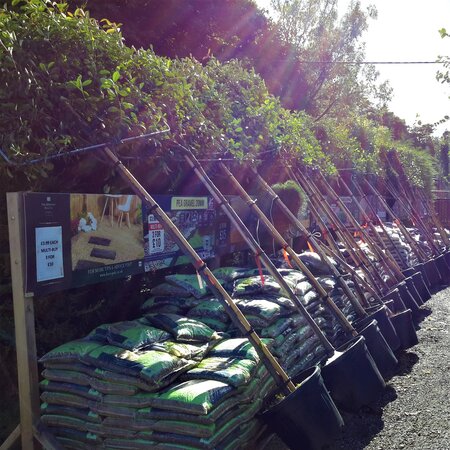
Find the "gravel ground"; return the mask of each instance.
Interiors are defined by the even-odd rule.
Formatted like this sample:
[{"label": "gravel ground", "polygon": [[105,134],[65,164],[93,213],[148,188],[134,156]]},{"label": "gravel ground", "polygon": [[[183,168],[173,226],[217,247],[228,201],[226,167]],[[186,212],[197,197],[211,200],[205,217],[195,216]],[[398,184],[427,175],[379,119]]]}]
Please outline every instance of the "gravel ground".
[{"label": "gravel ground", "polygon": [[[424,306],[425,318],[420,322],[418,332],[419,344],[398,354],[399,365],[395,375],[387,381],[387,388],[377,403],[368,408],[363,408],[357,413],[341,413],[346,424],[341,435],[327,450],[358,450],[362,449],[379,450],[411,449],[430,450],[450,450],[450,287],[436,292]],[[268,445],[269,450],[281,450],[286,448],[276,437]]]}]

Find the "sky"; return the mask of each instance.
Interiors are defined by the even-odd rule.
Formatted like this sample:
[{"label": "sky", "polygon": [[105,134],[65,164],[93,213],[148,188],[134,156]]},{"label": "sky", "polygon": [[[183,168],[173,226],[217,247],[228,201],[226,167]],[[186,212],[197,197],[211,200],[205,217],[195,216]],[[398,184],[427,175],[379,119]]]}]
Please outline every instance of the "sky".
[{"label": "sky", "polygon": [[[438,29],[445,28],[450,32],[450,0],[360,0],[363,8],[371,4],[378,9],[378,19],[369,21],[369,28],[362,38],[366,45],[366,61],[435,61],[440,54],[450,56],[450,38],[441,39]],[[450,84],[440,84],[435,78],[437,70],[443,65],[428,64],[424,65],[376,65],[377,69],[380,73],[380,82],[388,79],[393,90],[393,98],[389,106],[391,111],[411,125],[420,120],[424,123],[435,123],[450,113]],[[450,130],[450,121],[438,127],[435,134],[440,135],[446,130]],[[267,9],[271,0],[255,0],[258,5]],[[340,9],[344,11],[350,2],[349,0],[338,0]]]}]

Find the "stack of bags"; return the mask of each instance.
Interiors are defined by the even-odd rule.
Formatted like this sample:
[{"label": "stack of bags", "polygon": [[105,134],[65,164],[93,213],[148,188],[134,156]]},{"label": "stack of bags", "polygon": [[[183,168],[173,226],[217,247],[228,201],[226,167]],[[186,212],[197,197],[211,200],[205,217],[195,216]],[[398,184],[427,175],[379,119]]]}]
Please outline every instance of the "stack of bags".
[{"label": "stack of bags", "polygon": [[156,313],[137,320],[100,326],[83,339],[65,344],[47,353],[41,360],[44,365],[42,389],[41,419],[65,448],[176,448],[181,444],[193,448],[235,448],[247,439],[252,439],[262,430],[254,418],[261,407],[263,399],[274,388],[274,382],[260,362],[258,355],[247,339],[227,339],[200,322],[173,314]]},{"label": "stack of bags", "polygon": [[[101,325],[84,338],[62,345],[40,358],[44,366],[41,399],[42,420],[65,448],[83,449],[91,448],[131,449],[140,448],[197,448],[202,449],[242,447],[253,441],[264,429],[256,417],[262,408],[263,400],[277,388],[255,350],[228,317],[223,306],[194,275],[169,275],[162,284],[152,289],[152,296],[143,305],[143,317],[130,321]],[[273,278],[257,269],[220,268],[215,271],[220,282],[227,288],[246,317],[288,373],[293,376],[325,357],[324,349],[304,319]],[[291,269],[281,269],[283,276],[329,339],[336,344],[344,335],[342,328],[323,304],[302,273]],[[350,304],[329,274],[322,274],[318,279],[351,321],[353,315]]]},{"label": "stack of bags", "polygon": [[389,236],[387,236],[382,227],[376,226],[377,233],[380,235],[386,247],[396,261],[400,268],[405,269],[414,266],[417,262],[416,258],[410,246],[399,229],[395,224],[386,224],[385,222],[384,227]]}]

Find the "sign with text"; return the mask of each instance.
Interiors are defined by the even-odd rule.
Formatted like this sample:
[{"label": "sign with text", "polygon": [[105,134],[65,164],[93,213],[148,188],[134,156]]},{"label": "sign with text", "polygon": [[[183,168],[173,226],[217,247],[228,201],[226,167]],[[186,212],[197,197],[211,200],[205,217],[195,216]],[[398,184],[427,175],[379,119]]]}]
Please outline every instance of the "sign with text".
[{"label": "sign with text", "polygon": [[[23,193],[26,248],[26,292],[41,294],[101,282],[188,263],[187,259],[154,215],[148,212],[146,205],[135,195],[89,194],[63,194]],[[215,242],[219,227],[217,221],[214,201],[209,197],[158,196],[154,198],[204,260],[216,255]],[[227,228],[220,224],[220,246],[226,246]]]}]

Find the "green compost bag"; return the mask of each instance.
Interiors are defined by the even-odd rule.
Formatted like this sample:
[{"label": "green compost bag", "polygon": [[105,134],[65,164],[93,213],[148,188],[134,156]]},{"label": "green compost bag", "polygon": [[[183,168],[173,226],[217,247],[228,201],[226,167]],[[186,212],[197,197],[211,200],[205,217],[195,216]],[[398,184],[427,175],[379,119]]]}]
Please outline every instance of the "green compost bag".
[{"label": "green compost bag", "polygon": [[[180,314],[184,314],[188,310],[198,305],[202,301],[192,296],[188,297],[166,296],[152,296],[145,301],[141,308],[145,312],[158,312],[163,311],[171,313]],[[170,311],[171,307],[172,308],[180,312]]]},{"label": "green compost bag", "polygon": [[[259,361],[259,357],[257,352],[254,347],[247,338],[233,338],[231,339],[225,339],[217,344],[210,352],[208,356],[215,357],[235,358],[248,359],[258,363]],[[273,340],[265,338],[261,340],[267,347],[272,348]]]},{"label": "green compost bag", "polygon": [[47,380],[46,379],[41,381],[39,385],[41,390],[42,391],[55,392],[73,394],[90,400],[101,401],[102,397],[102,394],[89,386],[83,386],[71,383],[67,383]]},{"label": "green compost bag", "polygon": [[191,414],[206,415],[221,404],[225,400],[236,392],[236,389],[220,381],[199,379],[182,382],[169,387],[160,392],[156,393],[149,406],[170,411]]},{"label": "green compost bag", "polygon": [[268,300],[263,299],[247,298],[237,299],[236,298],[235,302],[244,315],[255,316],[260,318],[265,321],[266,324],[269,325],[281,317],[289,316],[289,311],[285,309],[278,304]]},{"label": "green compost bag", "polygon": [[197,298],[201,298],[208,294],[210,291],[205,283],[202,281],[200,286],[197,275],[177,274],[168,275],[164,278],[166,282],[173,285],[178,288],[184,289],[192,295]]},{"label": "green compost bag", "polygon": [[198,363],[183,358],[179,358],[168,353],[154,350],[148,350],[137,352],[122,349],[112,346],[104,346],[90,353],[87,358],[90,364],[100,368],[130,375],[139,376],[156,389],[165,386],[174,380],[181,372],[190,369]]},{"label": "green compost bag", "polygon": [[88,408],[80,408],[64,406],[63,405],[51,404],[44,402],[40,406],[41,415],[52,415],[69,417],[82,420],[96,423],[100,423],[102,419],[100,415]]},{"label": "green compost bag", "polygon": [[268,275],[263,275],[264,283],[262,281],[260,276],[254,276],[246,278],[241,279],[237,279],[234,283],[232,295],[235,298],[239,298],[243,296],[246,296],[265,293],[268,294],[280,294],[282,290],[279,284],[274,280],[272,276]]},{"label": "green compost bag", "polygon": [[203,323],[195,319],[172,314],[150,314],[145,316],[146,320],[151,324],[168,332],[178,341],[197,342],[209,342],[213,340],[221,339],[221,335]]},{"label": "green compost bag", "polygon": [[293,325],[293,317],[288,317],[286,318],[281,318],[279,319],[269,326],[261,330],[260,337],[275,338]]},{"label": "green compost bag", "polygon": [[184,288],[165,282],[154,287],[150,289],[151,294],[155,296],[184,297],[190,297],[191,293]]},{"label": "green compost bag", "polygon": [[205,356],[209,349],[212,343],[202,343],[192,342],[194,343],[182,342],[166,341],[164,342],[156,343],[152,345],[151,350],[155,350],[168,353],[179,358],[184,358],[190,360],[200,361]]},{"label": "green compost bag", "polygon": [[195,414],[184,412],[168,410],[152,407],[148,407],[139,409],[137,415],[138,418],[156,420],[154,419],[165,420],[175,420],[190,423],[192,427],[197,424],[213,424],[226,412],[233,408],[241,402],[241,398],[237,392],[232,396],[227,398],[215,407],[206,415]]},{"label": "green compost bag", "polygon": [[208,379],[221,381],[232,386],[237,387],[248,383],[256,369],[257,364],[254,360],[236,358],[216,357],[209,357],[200,362],[195,368],[191,369],[184,374],[182,378],[186,380],[197,379]]},{"label": "green compost bag", "polygon": [[67,393],[59,392],[43,391],[40,396],[42,402],[54,405],[66,406],[70,407],[81,408],[85,408],[88,402],[85,397],[81,397],[77,395]]},{"label": "green compost bag", "polygon": [[139,350],[149,346],[157,342],[161,342],[170,338],[170,334],[167,332],[149,325],[143,318],[142,320],[126,321],[101,325],[93,330],[87,337],[87,339],[103,342],[129,350]]},{"label": "green compost bag", "polygon": [[[226,333],[229,328],[231,324],[230,321],[224,322],[214,319],[206,317],[202,317],[204,318],[197,318],[195,319],[203,323],[213,330],[218,332],[219,333]],[[189,316],[189,312],[187,315]]]},{"label": "green compost bag", "polygon": [[84,340],[76,340],[61,345],[52,350],[40,358],[39,361],[45,365],[48,363],[73,363],[84,362],[84,358],[92,351],[102,346],[101,343]]},{"label": "green compost bag", "polygon": [[205,318],[214,319],[218,321],[226,323],[230,322],[230,319],[223,305],[218,299],[214,298],[209,298],[204,300],[196,306],[188,311],[187,316],[201,321]]},{"label": "green compost bag", "polygon": [[203,424],[197,423],[193,424],[192,422],[179,420],[159,420],[137,419],[132,421],[116,418],[106,417],[103,422],[103,425],[110,427],[128,428],[133,431],[140,431],[163,432],[174,433],[203,438],[211,437],[215,431],[215,424]]}]

